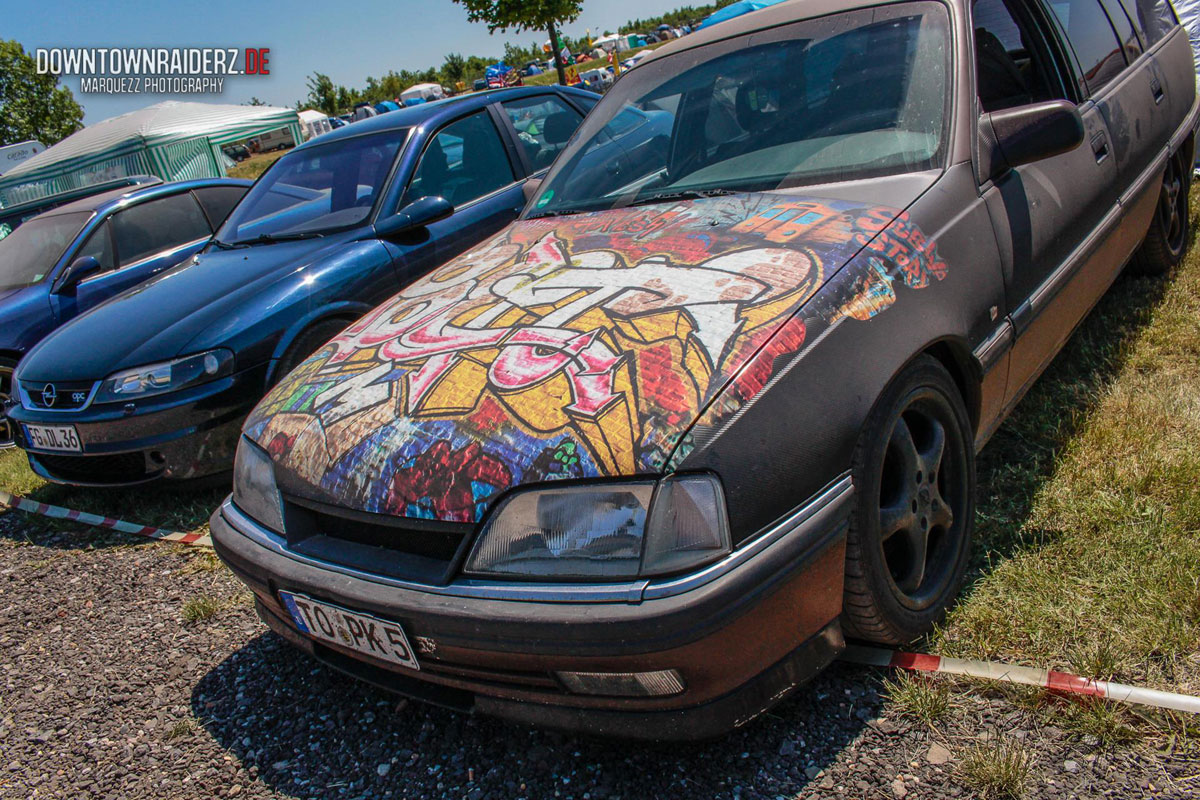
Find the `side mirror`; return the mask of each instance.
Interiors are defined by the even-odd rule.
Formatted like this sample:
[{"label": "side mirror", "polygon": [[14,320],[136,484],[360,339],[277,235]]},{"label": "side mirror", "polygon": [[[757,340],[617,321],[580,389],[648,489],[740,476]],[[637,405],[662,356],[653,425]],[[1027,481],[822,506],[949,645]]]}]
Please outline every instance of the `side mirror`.
[{"label": "side mirror", "polygon": [[993,178],[1008,169],[1041,160],[1070,151],[1081,144],[1086,136],[1082,119],[1075,105],[1063,99],[1026,105],[992,112],[982,116],[980,121],[981,149],[985,177]]},{"label": "side mirror", "polygon": [[543,182],[542,178],[530,178],[522,185],[523,193],[526,203],[532,201],[540,192],[540,188]]},{"label": "side mirror", "polygon": [[422,227],[451,216],[454,212],[454,206],[443,197],[434,195],[418,198],[401,209],[395,214],[376,222],[375,226],[376,234],[383,239]]},{"label": "side mirror", "polygon": [[73,261],[64,271],[54,288],[55,293],[67,292],[87,278],[99,273],[103,269],[98,259],[93,256],[81,256]]}]

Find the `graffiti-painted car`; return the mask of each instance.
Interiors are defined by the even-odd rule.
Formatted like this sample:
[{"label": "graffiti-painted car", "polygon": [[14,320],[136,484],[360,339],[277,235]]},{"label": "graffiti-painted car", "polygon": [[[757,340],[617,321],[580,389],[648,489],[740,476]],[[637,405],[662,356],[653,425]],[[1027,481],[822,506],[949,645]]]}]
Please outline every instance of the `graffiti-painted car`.
[{"label": "graffiti-painted car", "polygon": [[[1117,2],[1072,0],[1065,36],[1037,0],[867,3],[808,0],[774,6],[665,46],[616,83],[576,133],[515,225],[416,282],[343,332],[284,379],[249,416],[238,451],[233,494],[211,517],[217,552],[254,591],[260,616],[280,635],[338,669],[416,697],[515,720],[644,738],[701,738],[744,724],[831,662],[849,635],[897,645],[928,631],[956,595],[968,557],[974,514],[974,455],[1130,257],[1150,271],[1177,263],[1186,240],[1186,177],[1197,113],[1186,34],[1172,20],[1128,17]],[[657,163],[576,180],[628,109],[672,117],[670,140]]]},{"label": "graffiti-painted car", "polygon": [[341,329],[418,276],[504,227],[518,216],[524,201],[521,185],[528,176],[545,172],[551,159],[538,163],[542,149],[558,147],[555,135],[518,139],[509,121],[521,116],[567,140],[582,120],[596,95],[564,87],[531,87],[431,103],[370,119],[296,147],[267,170],[201,253],[112,302],[65,325],[22,360],[16,376],[21,402],[10,410],[19,444],[27,451],[32,469],[47,480],[74,485],[125,486],[154,482],[228,478],[243,419],[271,385]]}]

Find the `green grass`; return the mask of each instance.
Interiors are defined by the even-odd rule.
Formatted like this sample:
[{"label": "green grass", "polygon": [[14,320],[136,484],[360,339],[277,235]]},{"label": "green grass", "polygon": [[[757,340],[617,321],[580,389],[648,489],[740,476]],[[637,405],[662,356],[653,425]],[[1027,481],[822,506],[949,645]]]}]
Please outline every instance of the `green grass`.
[{"label": "green grass", "polygon": [[220,612],[226,605],[222,599],[212,595],[204,594],[189,598],[184,603],[180,612],[185,623],[194,623],[210,619]]},{"label": "green grass", "polygon": [[960,770],[964,782],[976,791],[982,800],[1018,800],[1025,796],[1031,775],[1031,757],[1019,740],[1002,739],[995,742],[977,744],[967,751],[962,759]]},{"label": "green grass", "polygon": [[948,717],[952,708],[952,701],[949,683],[941,679],[925,675],[899,671],[892,678],[884,680],[884,689],[893,706],[903,715],[916,719],[931,729]]},{"label": "green grass", "polygon": [[[1195,248],[1175,275],[1168,279],[1124,278],[1111,290],[982,455],[980,463],[977,559],[972,583],[931,644],[936,653],[1035,665],[1188,693],[1200,693],[1200,671],[1192,661],[1200,650],[1200,248]],[[1101,704],[1082,725],[1105,740],[1121,741],[1123,721],[1114,722]]]},{"label": "green grass", "polygon": [[279,150],[275,152],[256,154],[228,169],[227,173],[228,177],[237,178],[255,179],[284,154],[289,150]]}]

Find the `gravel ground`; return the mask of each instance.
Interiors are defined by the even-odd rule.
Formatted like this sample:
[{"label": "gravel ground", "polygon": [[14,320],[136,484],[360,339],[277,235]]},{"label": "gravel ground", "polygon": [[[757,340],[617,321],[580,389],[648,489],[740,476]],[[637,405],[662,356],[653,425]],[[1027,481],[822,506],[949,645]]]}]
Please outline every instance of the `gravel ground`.
[{"label": "gravel ground", "polygon": [[[1149,748],[1108,750],[1038,722],[1038,716],[1001,698],[966,692],[952,721],[935,731],[906,719],[883,701],[880,676],[872,670],[837,665],[762,719],[720,741],[703,745],[647,747],[526,729],[410,703],[337,674],[288,647],[259,623],[242,586],[202,552],[178,546],[148,543],[96,530],[47,529],[14,512],[0,514],[0,798],[268,798],[777,798],[781,797],[910,798],[974,797],[960,769],[963,753],[980,741],[1023,740],[1035,759],[1026,797],[1200,797],[1200,764],[1151,752]],[[184,608],[194,611],[200,598],[217,611],[210,617],[186,623]]]}]

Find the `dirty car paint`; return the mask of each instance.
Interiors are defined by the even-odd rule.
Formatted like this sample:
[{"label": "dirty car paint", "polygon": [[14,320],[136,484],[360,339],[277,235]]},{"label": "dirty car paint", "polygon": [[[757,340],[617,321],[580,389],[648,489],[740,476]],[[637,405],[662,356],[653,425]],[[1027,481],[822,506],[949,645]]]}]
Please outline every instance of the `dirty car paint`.
[{"label": "dirty car paint", "polygon": [[245,432],[270,452],[290,488],[358,510],[463,522],[479,520],[493,497],[512,486],[546,480],[663,472],[697,419],[711,428],[764,388],[781,357],[801,352],[813,326],[869,319],[895,302],[894,281],[919,289],[947,275],[934,246],[900,210],[861,203],[770,194],[752,194],[518,222],[492,240],[437,269],[359,321],[284,379],[248,418]]}]

